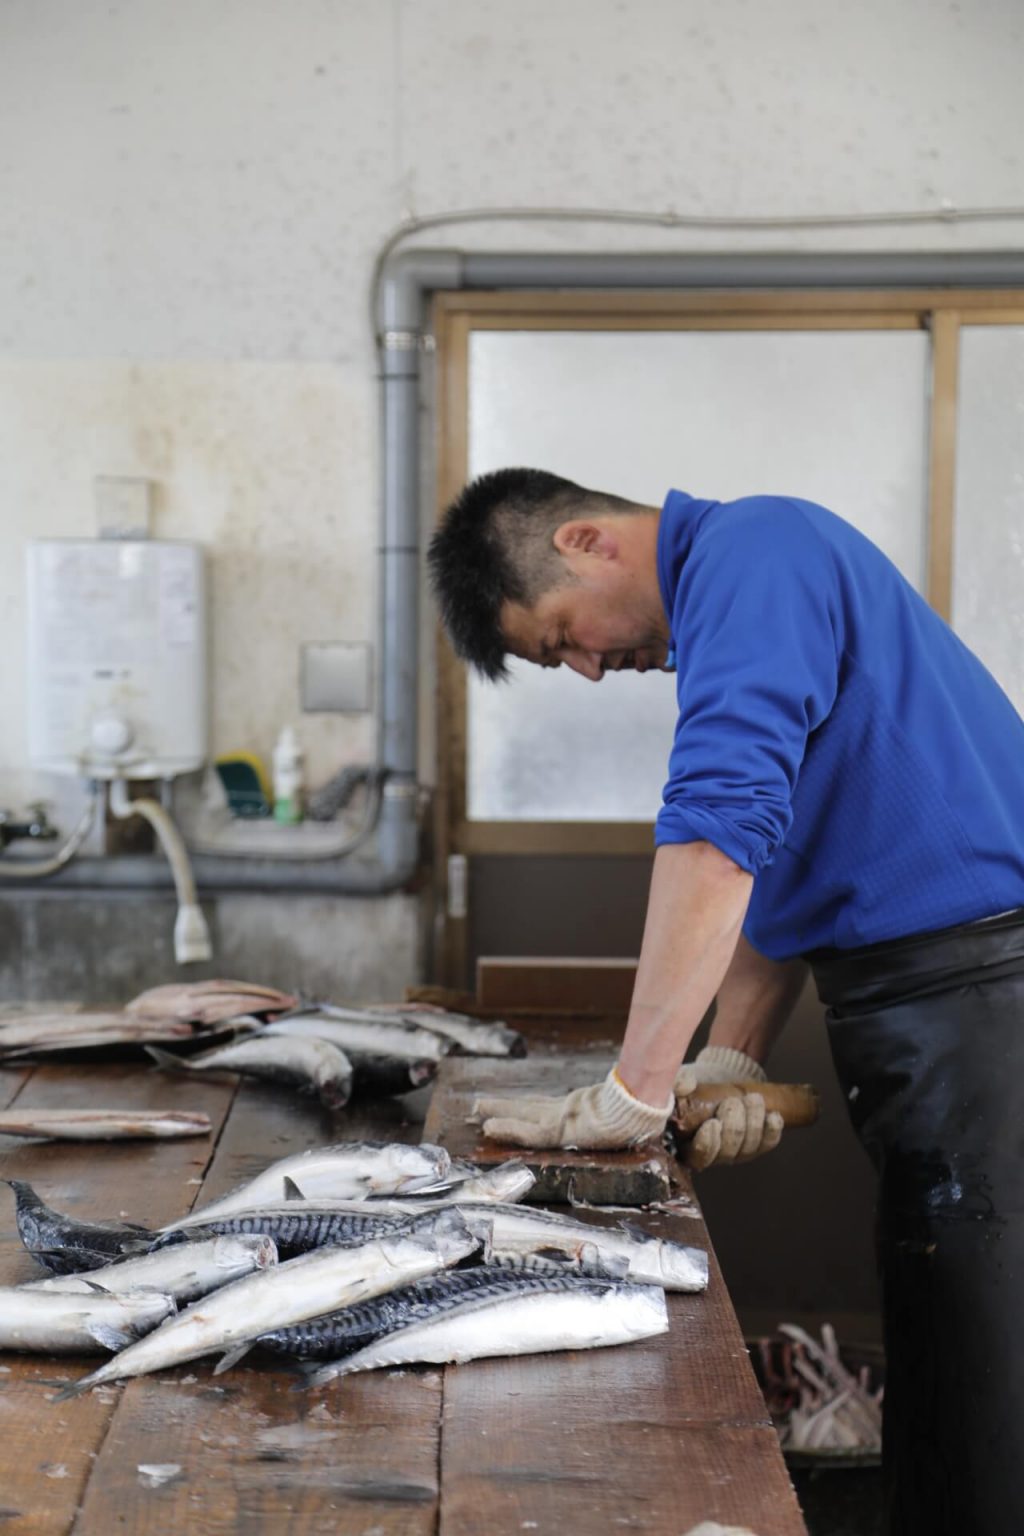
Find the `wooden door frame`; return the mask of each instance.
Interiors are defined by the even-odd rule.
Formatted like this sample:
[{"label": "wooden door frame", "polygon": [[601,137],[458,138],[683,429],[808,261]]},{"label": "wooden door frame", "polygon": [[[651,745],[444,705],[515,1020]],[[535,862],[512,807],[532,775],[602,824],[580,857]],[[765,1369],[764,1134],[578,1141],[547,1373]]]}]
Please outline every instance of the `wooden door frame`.
[{"label": "wooden door frame", "polygon": [[[952,593],[959,338],[964,325],[1024,325],[1024,290],[922,289],[884,290],[493,291],[444,291],[433,296],[432,325],[436,357],[436,510],[438,517],[466,482],[468,470],[469,345],[473,330],[655,331],[927,330],[931,338],[931,385],[927,471],[926,598],[943,618],[950,620]],[[434,826],[439,912],[447,912],[448,859],[452,855],[639,854],[651,851],[653,822],[588,822],[468,821],[466,814],[466,672],[439,631],[437,647],[437,781]],[[467,948],[466,917],[446,917],[435,952],[435,973],[448,985],[464,977]]]}]

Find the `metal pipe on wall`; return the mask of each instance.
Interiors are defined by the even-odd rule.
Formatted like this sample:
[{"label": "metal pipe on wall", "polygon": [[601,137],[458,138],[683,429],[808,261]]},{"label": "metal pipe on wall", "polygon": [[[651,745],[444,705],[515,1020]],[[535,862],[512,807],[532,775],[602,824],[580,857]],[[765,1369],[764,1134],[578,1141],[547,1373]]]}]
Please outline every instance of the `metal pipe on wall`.
[{"label": "metal pipe on wall", "polygon": [[[717,288],[722,289],[977,287],[1024,287],[1024,254],[1016,251],[859,253],[474,253],[407,246],[384,262],[376,298],[380,365],[382,450],[379,567],[378,765],[386,771],[375,858],[313,862],[197,856],[194,867],[202,888],[210,891],[253,890],[373,895],[400,889],[414,874],[418,853],[417,739],[418,735],[420,495],[420,370],[425,341],[425,306],[432,292],[464,288],[573,289]],[[65,889],[160,888],[170,883],[165,866],[157,859],[82,859],[62,870],[52,883]]]}]

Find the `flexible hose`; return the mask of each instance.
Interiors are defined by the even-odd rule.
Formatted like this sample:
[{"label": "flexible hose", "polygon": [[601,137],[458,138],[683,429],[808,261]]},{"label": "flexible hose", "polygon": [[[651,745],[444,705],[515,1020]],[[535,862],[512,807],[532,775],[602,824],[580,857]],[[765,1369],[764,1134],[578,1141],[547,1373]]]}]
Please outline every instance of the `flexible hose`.
[{"label": "flexible hose", "polygon": [[210,959],[212,955],[212,947],[207,927],[197,900],[194,878],[186,846],[174,822],[160,803],[148,798],[133,799],[129,796],[126,781],[116,779],[111,782],[109,802],[111,813],[120,820],[139,815],[151,824],[170,864],[174,880],[179,909],[174,931],[175,957],[180,965]]},{"label": "flexible hose", "polygon": [[53,874],[70,862],[84,842],[92,826],[99,797],[99,786],[92,782],[86,807],[79,822],[64,845],[49,859],[42,861],[33,860],[24,864],[12,863],[0,858],[0,879],[37,879]]}]

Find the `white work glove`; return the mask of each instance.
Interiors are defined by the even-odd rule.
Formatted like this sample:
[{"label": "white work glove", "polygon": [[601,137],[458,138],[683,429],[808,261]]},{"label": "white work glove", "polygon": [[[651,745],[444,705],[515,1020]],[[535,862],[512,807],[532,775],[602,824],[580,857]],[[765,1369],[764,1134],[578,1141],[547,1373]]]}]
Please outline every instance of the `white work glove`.
[{"label": "white work glove", "polygon": [[[706,1121],[683,1148],[682,1160],[696,1172],[716,1164],[723,1165],[747,1161],[771,1151],[780,1143],[783,1126],[782,1116],[774,1111],[766,1112],[764,1097],[755,1091],[722,1099],[714,1116]],[[707,1046],[699,1053],[694,1062],[681,1067],[674,1084],[676,1101],[687,1098],[704,1084],[713,1083],[753,1081],[764,1083],[767,1079],[763,1067],[744,1053],[731,1047]]]},{"label": "white work glove", "polygon": [[483,1120],[483,1133],[486,1138],[530,1148],[609,1149],[629,1147],[660,1136],[675,1103],[674,1096],[661,1108],[652,1107],[630,1094],[614,1067],[602,1083],[573,1091],[561,1097],[478,1097],[472,1111]]}]

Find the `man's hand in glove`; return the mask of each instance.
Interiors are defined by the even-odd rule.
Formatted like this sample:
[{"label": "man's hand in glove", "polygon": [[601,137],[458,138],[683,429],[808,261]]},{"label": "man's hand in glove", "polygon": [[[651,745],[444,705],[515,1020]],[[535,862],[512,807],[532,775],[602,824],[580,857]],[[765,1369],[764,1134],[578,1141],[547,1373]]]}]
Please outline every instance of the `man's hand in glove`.
[{"label": "man's hand in glove", "polygon": [[[776,1112],[766,1112],[764,1097],[754,1091],[722,1098],[713,1117],[704,1122],[682,1152],[683,1161],[697,1172],[715,1164],[722,1165],[750,1160],[774,1149],[782,1138],[783,1118]],[[699,1053],[695,1061],[682,1067],[675,1081],[675,1098],[680,1102],[708,1083],[767,1081],[763,1067],[744,1053],[728,1047],[708,1046]]]},{"label": "man's hand in glove", "polygon": [[481,1097],[474,1102],[474,1113],[483,1120],[483,1133],[487,1138],[530,1148],[608,1149],[630,1147],[661,1135],[674,1104],[672,1097],[661,1109],[646,1104],[629,1093],[614,1067],[602,1083],[573,1091],[561,1097]]}]

